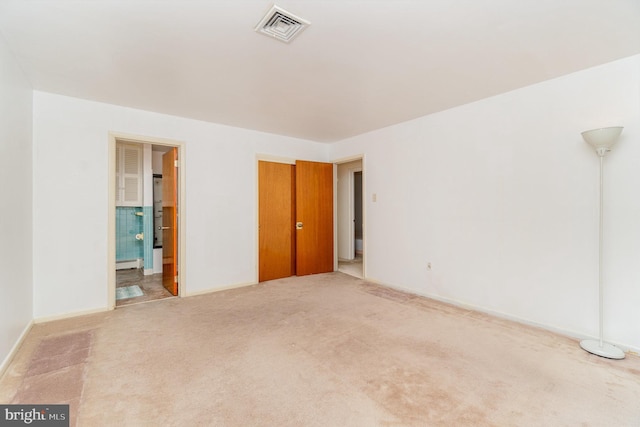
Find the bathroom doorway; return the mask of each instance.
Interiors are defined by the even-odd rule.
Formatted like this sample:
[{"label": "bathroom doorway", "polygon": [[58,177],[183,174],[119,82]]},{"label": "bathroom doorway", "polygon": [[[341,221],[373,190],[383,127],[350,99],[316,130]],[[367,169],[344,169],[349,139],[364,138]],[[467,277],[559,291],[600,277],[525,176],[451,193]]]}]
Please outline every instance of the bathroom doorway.
[{"label": "bathroom doorway", "polygon": [[110,204],[110,253],[109,296],[111,308],[168,298],[180,295],[181,281],[178,267],[182,258],[179,249],[184,243],[179,228],[178,211],[183,205],[179,187],[182,171],[180,164],[182,146],[150,139],[116,135],[111,135],[110,148],[113,156],[110,162],[113,175],[113,205]]},{"label": "bathroom doorway", "polygon": [[364,219],[363,188],[363,164],[362,157],[358,159],[337,163],[337,219],[338,225],[337,229],[338,241],[338,271],[360,278],[364,278]]}]

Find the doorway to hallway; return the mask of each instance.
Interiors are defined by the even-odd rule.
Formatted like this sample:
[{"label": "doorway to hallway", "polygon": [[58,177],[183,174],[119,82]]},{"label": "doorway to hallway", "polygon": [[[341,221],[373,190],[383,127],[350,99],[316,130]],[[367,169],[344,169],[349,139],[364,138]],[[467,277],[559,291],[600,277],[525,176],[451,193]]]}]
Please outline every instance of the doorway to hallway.
[{"label": "doorway to hallway", "polygon": [[364,223],[363,182],[363,162],[361,158],[337,164],[337,207],[338,271],[360,278],[364,278]]}]

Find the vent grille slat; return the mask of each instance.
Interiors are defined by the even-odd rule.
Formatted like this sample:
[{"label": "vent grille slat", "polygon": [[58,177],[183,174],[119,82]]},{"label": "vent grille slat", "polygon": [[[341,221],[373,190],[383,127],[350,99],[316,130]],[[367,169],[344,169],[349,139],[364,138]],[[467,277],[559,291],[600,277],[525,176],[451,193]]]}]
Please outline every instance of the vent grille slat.
[{"label": "vent grille slat", "polygon": [[267,13],[255,28],[257,32],[279,40],[288,43],[308,26],[310,25],[310,22],[300,18],[290,13],[279,7],[274,5]]}]

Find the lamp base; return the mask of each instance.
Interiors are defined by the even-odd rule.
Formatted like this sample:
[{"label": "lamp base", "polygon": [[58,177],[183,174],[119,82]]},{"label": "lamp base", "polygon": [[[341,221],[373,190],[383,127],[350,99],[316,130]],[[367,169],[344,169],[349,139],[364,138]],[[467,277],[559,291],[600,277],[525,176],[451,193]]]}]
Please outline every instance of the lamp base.
[{"label": "lamp base", "polygon": [[580,343],[581,348],[590,353],[603,357],[613,359],[624,359],[625,355],[622,350],[610,344],[604,342],[600,346],[600,341],[596,340],[582,340]]}]

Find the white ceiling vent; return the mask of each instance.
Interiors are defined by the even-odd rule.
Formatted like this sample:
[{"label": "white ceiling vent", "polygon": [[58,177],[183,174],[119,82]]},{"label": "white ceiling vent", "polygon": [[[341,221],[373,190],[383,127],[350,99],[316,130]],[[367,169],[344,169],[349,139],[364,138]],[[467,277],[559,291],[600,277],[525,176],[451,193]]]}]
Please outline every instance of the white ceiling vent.
[{"label": "white ceiling vent", "polygon": [[288,43],[292,40],[306,28],[311,23],[275,5],[266,13],[262,20],[255,26],[255,31],[279,40]]}]

